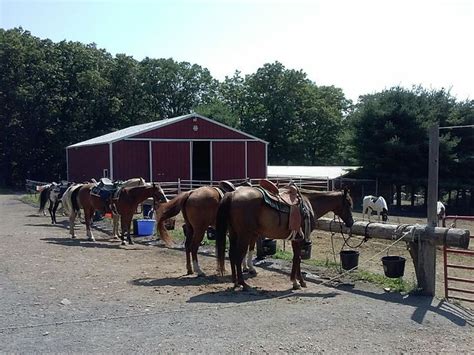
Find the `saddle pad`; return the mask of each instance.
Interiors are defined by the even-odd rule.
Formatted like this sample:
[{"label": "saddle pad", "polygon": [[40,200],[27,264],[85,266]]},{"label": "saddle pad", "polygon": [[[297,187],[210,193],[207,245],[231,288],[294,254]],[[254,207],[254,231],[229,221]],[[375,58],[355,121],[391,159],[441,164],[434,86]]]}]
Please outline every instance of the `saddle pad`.
[{"label": "saddle pad", "polygon": [[99,186],[96,186],[91,189],[91,195],[93,195],[99,197],[103,200],[105,201],[109,199],[113,192],[114,191],[105,190],[100,188]]},{"label": "saddle pad", "polygon": [[282,202],[276,200],[270,195],[268,191],[261,187],[258,186],[254,188],[256,189],[262,193],[264,201],[268,206],[280,212],[287,213],[291,212],[290,211],[290,206]]}]

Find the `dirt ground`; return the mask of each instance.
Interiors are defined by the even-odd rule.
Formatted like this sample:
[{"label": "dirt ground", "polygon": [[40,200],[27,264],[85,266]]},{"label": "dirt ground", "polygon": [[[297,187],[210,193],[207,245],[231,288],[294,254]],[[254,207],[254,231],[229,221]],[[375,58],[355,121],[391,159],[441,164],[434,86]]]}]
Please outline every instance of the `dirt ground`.
[{"label": "dirt ground", "polygon": [[[77,225],[78,240],[69,239],[66,217],[58,217],[59,225],[50,225],[49,217],[39,216],[35,208],[20,201],[17,195],[0,195],[0,333],[0,353],[63,352],[243,352],[250,353],[327,352],[331,353],[404,352],[470,352],[474,343],[473,312],[463,307],[431,298],[388,293],[370,284],[342,282],[321,286],[325,274],[305,266],[309,282],[308,289],[293,291],[287,273],[288,263],[267,260],[258,268],[259,274],[248,282],[256,288],[249,292],[231,290],[230,276],[220,277],[215,275],[215,258],[203,252],[199,255],[201,266],[208,277],[185,276],[185,255],[181,248],[165,248],[146,238],[137,238],[137,245],[122,247],[99,230],[95,231],[96,243],[86,241],[84,225]],[[330,237],[315,237],[313,257],[329,247]]]}]

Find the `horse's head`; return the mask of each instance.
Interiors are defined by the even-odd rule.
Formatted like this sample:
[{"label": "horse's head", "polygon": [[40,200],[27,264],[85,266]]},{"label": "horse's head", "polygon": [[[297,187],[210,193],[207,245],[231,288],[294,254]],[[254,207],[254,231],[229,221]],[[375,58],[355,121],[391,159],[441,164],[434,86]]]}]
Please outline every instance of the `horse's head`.
[{"label": "horse's head", "polygon": [[345,225],[349,228],[354,224],[354,222],[352,214],[353,202],[351,197],[349,193],[349,189],[348,188],[344,188],[342,195],[342,201],[340,205],[338,206],[334,212],[344,221]]},{"label": "horse's head", "polygon": [[157,184],[153,183],[152,186],[153,190],[153,194],[152,196],[154,200],[154,205],[157,206],[162,203],[164,203],[168,202],[168,200],[163,190],[159,184]]}]

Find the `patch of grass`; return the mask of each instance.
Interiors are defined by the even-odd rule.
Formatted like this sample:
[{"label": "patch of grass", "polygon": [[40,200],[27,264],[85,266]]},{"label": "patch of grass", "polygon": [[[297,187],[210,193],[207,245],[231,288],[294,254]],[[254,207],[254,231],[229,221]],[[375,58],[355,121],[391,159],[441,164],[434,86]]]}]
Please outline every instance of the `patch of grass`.
[{"label": "patch of grass", "polygon": [[25,194],[27,195],[22,195],[19,200],[25,203],[39,207],[39,194]]},{"label": "patch of grass", "polygon": [[[184,242],[185,238],[182,228],[176,228],[173,230],[168,231],[170,235],[175,241],[179,241]],[[208,246],[215,246],[215,242],[216,241],[207,239],[206,235],[205,235],[202,241],[201,245]]]},{"label": "patch of grass", "polygon": [[353,279],[358,280],[366,281],[384,288],[390,288],[391,291],[398,292],[410,292],[417,286],[409,282],[405,281],[401,278],[389,278],[383,275],[373,273],[361,270],[354,272],[351,276]]},{"label": "patch of grass", "polygon": [[[388,278],[383,275],[361,270],[358,270],[346,275],[355,281],[359,280],[368,282],[384,288],[390,288],[391,291],[396,292],[409,292],[416,288],[415,284],[406,281],[401,278],[394,279]],[[314,266],[332,268],[340,269],[340,263],[336,263],[326,258],[326,261],[313,259],[302,260],[302,263]],[[273,258],[282,260],[291,261],[293,256],[291,252],[280,250],[277,251]]]}]

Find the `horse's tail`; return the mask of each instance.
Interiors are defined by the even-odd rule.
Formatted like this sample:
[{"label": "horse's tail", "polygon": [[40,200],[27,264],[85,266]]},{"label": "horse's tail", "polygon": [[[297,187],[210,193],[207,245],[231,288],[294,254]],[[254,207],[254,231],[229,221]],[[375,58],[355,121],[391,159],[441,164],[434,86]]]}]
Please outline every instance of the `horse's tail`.
[{"label": "horse's tail", "polygon": [[225,269],[225,258],[226,236],[228,225],[229,214],[231,205],[231,199],[232,193],[227,193],[220,202],[216,218],[216,243],[217,265],[217,269],[223,276]]},{"label": "horse's tail", "polygon": [[171,200],[165,203],[161,204],[156,213],[156,218],[159,234],[160,232],[160,237],[167,245],[171,245],[171,238],[169,234],[164,225],[164,223],[166,220],[175,216],[181,211],[184,204],[190,195],[191,191],[181,193]]},{"label": "horse's tail", "polygon": [[80,189],[81,191],[82,186],[77,188],[71,193],[71,205],[74,212],[76,212],[80,211],[80,208],[78,200],[78,196]]},{"label": "horse's tail", "polygon": [[49,198],[50,188],[48,187],[46,188],[44,188],[40,193],[40,205],[39,210],[40,214],[44,209]]}]

